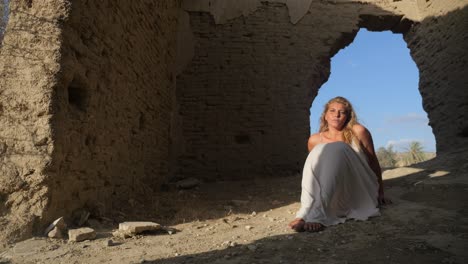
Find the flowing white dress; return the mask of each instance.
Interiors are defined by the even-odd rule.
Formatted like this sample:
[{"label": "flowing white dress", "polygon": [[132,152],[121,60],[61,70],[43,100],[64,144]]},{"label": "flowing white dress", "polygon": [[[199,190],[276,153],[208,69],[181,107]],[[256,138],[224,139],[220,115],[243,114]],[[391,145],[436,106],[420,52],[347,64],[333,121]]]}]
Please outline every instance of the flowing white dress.
[{"label": "flowing white dress", "polygon": [[362,151],[354,142],[352,145],[342,142],[334,142],[330,143],[321,143],[315,146],[309,154],[305,162],[303,171],[301,201],[301,207],[295,217],[301,218],[306,222],[320,223],[325,226],[333,225],[345,222],[346,219],[366,220],[371,217],[380,215],[377,202],[378,186],[377,177],[368,164],[366,155]]}]

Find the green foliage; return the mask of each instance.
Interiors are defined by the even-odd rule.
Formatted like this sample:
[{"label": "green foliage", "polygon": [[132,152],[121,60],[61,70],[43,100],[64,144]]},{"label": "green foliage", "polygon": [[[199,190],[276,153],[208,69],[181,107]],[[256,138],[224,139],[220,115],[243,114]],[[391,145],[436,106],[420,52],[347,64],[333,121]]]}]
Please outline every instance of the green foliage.
[{"label": "green foliage", "polygon": [[396,166],[397,162],[396,152],[393,150],[393,146],[391,145],[386,148],[382,147],[378,149],[376,154],[379,162],[380,166],[384,168],[392,168]]},{"label": "green foliage", "polygon": [[405,166],[421,162],[426,160],[427,159],[425,154],[423,150],[423,147],[421,143],[417,141],[409,142],[409,146],[405,149],[407,150],[404,154],[402,158],[402,162],[404,166]]},{"label": "green foliage", "polygon": [[379,163],[382,168],[392,168],[396,167],[407,166],[427,160],[433,158],[435,154],[427,153],[423,151],[423,146],[420,142],[414,141],[410,142],[405,152],[397,152],[393,150],[393,146],[391,145],[386,148],[382,147],[377,149],[376,153]]}]

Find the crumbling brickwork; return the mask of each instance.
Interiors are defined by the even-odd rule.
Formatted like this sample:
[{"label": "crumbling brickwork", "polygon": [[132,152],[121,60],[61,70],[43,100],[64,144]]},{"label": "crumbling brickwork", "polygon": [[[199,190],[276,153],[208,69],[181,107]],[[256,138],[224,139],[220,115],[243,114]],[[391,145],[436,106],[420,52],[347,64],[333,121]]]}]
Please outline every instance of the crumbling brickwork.
[{"label": "crumbling brickwork", "polygon": [[436,139],[437,153],[466,151],[468,144],[468,80],[466,73],[468,58],[467,44],[468,34],[466,27],[468,19],[468,8],[455,5],[458,1],[420,1],[420,10],[427,15],[421,22],[413,26],[405,37],[412,56],[418,66],[420,74],[419,89],[423,99],[423,107],[427,111],[432,129]]}]

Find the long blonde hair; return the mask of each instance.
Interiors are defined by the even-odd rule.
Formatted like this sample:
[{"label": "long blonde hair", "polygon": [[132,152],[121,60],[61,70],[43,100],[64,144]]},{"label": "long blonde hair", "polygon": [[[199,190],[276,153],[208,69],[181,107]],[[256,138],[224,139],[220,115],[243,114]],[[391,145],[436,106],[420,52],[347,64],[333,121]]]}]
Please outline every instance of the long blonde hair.
[{"label": "long blonde hair", "polygon": [[329,108],[330,104],[334,103],[338,103],[344,105],[346,110],[346,115],[347,119],[344,126],[343,131],[343,138],[345,143],[351,144],[354,139],[355,141],[355,137],[352,127],[358,123],[356,113],[355,113],[351,103],[344,97],[339,96],[329,100],[324,106],[324,110],[321,115],[320,120],[320,125],[319,132],[325,132],[329,130],[327,121],[325,120],[325,116]]}]

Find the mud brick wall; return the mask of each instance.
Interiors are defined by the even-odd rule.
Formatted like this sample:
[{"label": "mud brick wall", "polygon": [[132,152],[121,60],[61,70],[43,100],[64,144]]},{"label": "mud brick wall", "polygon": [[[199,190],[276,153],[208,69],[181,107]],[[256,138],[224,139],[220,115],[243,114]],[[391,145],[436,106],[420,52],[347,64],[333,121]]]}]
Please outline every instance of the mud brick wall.
[{"label": "mud brick wall", "polygon": [[11,3],[11,15],[1,52],[0,135],[2,219],[0,239],[2,243],[20,239],[41,231],[46,224],[60,216],[65,216],[68,221],[75,210],[86,209],[96,216],[113,214],[133,202],[151,201],[153,192],[167,177],[169,169],[170,117],[175,96],[175,79],[172,72],[174,62],[179,1],[26,1],[18,0]]},{"label": "mud brick wall", "polygon": [[141,202],[150,200],[153,193],[167,177],[169,169],[170,118],[175,94],[175,79],[172,72],[175,53],[178,1],[72,1],[70,16],[63,29],[62,68],[56,93],[56,115],[52,124],[56,132],[54,162],[49,171],[58,179],[52,183],[54,191],[51,196],[51,212],[69,212],[71,207],[87,207],[94,215],[108,214],[128,205],[129,200]]},{"label": "mud brick wall", "polygon": [[[307,140],[310,133],[309,120],[309,109],[319,88],[328,78],[330,71],[330,58],[340,49],[351,43],[359,28],[361,13],[392,14],[372,6],[362,7],[350,4],[334,5],[313,2],[308,13],[296,24],[291,23],[287,6],[282,3],[267,3],[263,2],[253,13],[217,24],[209,12],[190,12],[190,25],[194,35],[194,57],[177,79],[177,95],[182,123],[181,149],[178,158],[176,177],[195,177],[207,180],[264,177],[300,174],[307,152]],[[338,21],[323,18],[328,17],[340,17]]]},{"label": "mud brick wall", "polygon": [[31,236],[34,229],[40,225],[40,220],[48,204],[48,195],[50,190],[48,183],[50,179],[45,170],[51,164],[54,149],[52,128],[50,124],[53,114],[52,100],[56,83],[53,77],[60,71],[60,63],[61,33],[59,24],[67,17],[67,8],[62,0],[30,2],[26,1],[10,1],[10,17],[0,52],[0,245],[12,241]]},{"label": "mud brick wall", "polygon": [[[467,75],[468,55],[468,33],[466,29],[468,25],[468,7],[457,8],[456,4],[461,1],[420,1],[420,10],[427,15],[421,22],[415,25],[405,37],[412,56],[419,68],[420,76],[419,89],[423,98],[423,107],[427,111],[436,141],[437,153],[466,151],[468,147],[468,79]],[[453,7],[447,11],[449,6]]]}]

